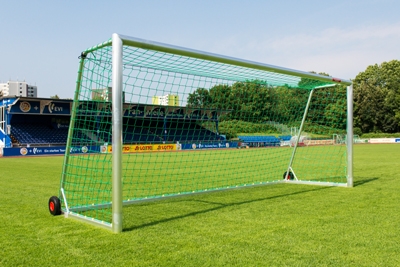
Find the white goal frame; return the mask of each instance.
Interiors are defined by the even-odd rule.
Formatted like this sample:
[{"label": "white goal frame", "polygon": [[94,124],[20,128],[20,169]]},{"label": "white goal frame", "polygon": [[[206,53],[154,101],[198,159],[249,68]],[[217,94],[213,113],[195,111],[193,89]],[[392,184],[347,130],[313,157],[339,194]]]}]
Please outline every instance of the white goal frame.
[{"label": "white goal frame", "polygon": [[[122,161],[123,109],[123,45],[126,45],[168,53],[227,64],[271,72],[279,74],[290,75],[301,78],[305,78],[332,83],[324,87],[317,87],[311,90],[300,127],[297,134],[301,136],[313,92],[318,89],[341,84],[347,86],[347,184],[338,184],[326,182],[314,182],[298,181],[296,176],[293,171],[292,166],[293,160],[295,156],[299,138],[297,138],[287,170],[287,174],[292,171],[295,179],[291,180],[287,179],[282,180],[282,182],[292,183],[313,184],[333,186],[342,186],[353,187],[353,86],[350,80],[341,79],[276,66],[205,52],[171,45],[122,35],[114,33],[109,41],[103,43],[88,49],[82,55],[80,65],[80,73],[84,61],[85,53],[89,53],[101,47],[112,46],[112,156],[112,205],[112,222],[110,227],[113,232],[118,233],[122,232],[122,208],[123,204],[122,185]],[[69,151],[66,151],[64,162],[64,169],[67,164]],[[66,215],[74,216],[73,212],[70,212],[67,205]],[[78,76],[77,89],[78,93],[80,85]],[[71,140],[69,137],[67,147],[71,146]],[[64,197],[63,190],[63,186],[61,186],[61,195]],[[64,183],[64,178],[62,178],[61,185]]]}]

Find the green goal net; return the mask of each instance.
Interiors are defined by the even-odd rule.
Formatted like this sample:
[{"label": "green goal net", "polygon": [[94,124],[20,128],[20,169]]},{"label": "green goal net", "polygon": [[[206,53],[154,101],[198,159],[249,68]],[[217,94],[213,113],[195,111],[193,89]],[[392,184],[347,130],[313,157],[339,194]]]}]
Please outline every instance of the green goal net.
[{"label": "green goal net", "polygon": [[349,122],[348,111],[351,106],[350,82],[310,73],[296,71],[244,60],[117,35],[111,39],[82,52],[60,187],[61,208],[65,214],[104,226],[118,233],[122,230],[123,205],[152,199],[234,188],[280,183],[302,183],[328,185],[351,186],[351,143],[347,144],[337,140],[349,140]]}]

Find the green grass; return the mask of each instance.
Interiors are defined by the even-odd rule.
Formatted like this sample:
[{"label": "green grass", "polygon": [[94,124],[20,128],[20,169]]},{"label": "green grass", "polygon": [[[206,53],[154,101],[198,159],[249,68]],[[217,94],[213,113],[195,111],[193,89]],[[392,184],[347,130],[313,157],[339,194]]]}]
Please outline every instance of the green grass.
[{"label": "green grass", "polygon": [[283,184],[234,190],[197,195],[133,205],[125,208],[124,232],[120,235],[71,219],[66,219],[62,216],[54,217],[49,214],[47,207],[48,197],[57,194],[63,157],[0,158],[0,266],[400,266],[400,237],[400,179],[399,170],[400,147],[396,145],[356,145],[354,149],[355,188],[325,187]]},{"label": "green grass", "polygon": [[[150,153],[137,153],[123,154],[123,200],[153,199],[168,196],[257,185],[281,181],[288,165],[293,149],[289,147],[267,147],[269,148],[230,149]],[[78,155],[70,157],[65,179],[64,190],[70,209],[86,216],[105,222],[111,223],[112,217],[111,209],[93,209],[79,212],[74,208],[91,207],[95,204],[111,203],[111,188],[112,165],[111,154],[91,154],[87,155]],[[297,151],[293,168],[300,180],[307,181],[346,183],[345,174],[346,146],[330,146],[318,146],[300,147]]]}]

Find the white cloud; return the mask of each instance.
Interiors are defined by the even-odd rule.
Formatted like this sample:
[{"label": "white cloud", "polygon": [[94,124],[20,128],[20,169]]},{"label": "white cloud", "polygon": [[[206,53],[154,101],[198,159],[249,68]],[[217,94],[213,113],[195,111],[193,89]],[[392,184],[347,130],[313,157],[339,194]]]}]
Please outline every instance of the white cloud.
[{"label": "white cloud", "polygon": [[320,32],[316,32],[315,34],[299,34],[287,36],[274,40],[271,42],[265,42],[265,45],[270,48],[277,50],[287,49],[292,50],[292,49],[296,50],[303,49],[312,50],[313,48],[326,47],[330,48],[339,46],[339,47],[351,44],[359,44],[361,45],[366,42],[371,42],[375,43],[377,40],[386,39],[396,39],[400,42],[400,23],[396,24],[390,25],[379,25],[346,30],[347,29],[333,28],[328,28]]},{"label": "white cloud", "polygon": [[275,37],[271,38],[271,34],[267,37],[256,40],[248,41],[237,36],[228,38],[224,41],[219,40],[213,47],[213,51],[218,53],[284,67],[306,71],[326,72],[333,76],[348,79],[353,79],[360,72],[365,70],[367,66],[395,59],[400,59],[399,46],[400,48],[400,23],[396,23],[398,24],[366,26],[351,29],[335,28],[330,28],[311,34],[302,33],[291,35]]}]

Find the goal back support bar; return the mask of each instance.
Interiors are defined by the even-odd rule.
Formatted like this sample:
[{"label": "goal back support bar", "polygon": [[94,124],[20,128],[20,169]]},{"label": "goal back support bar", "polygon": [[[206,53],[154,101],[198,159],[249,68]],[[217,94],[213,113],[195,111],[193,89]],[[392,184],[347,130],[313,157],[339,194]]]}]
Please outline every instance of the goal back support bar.
[{"label": "goal back support bar", "polygon": [[[229,57],[170,45],[116,34],[113,34],[111,39],[94,47],[88,49],[82,53],[74,104],[75,109],[78,102],[81,76],[83,71],[83,63],[87,54],[100,48],[112,46],[112,152],[112,223],[108,224],[94,219],[89,219],[74,212],[76,209],[68,209],[68,202],[62,189],[60,194],[63,196],[66,208],[66,216],[71,215],[112,229],[113,232],[118,233],[122,231],[122,206],[124,202],[122,194],[122,164],[123,160],[122,149],[122,131],[123,105],[122,101],[123,97],[123,60],[124,56],[123,47],[125,45],[150,50],[210,61],[269,72],[279,75],[287,75],[299,78],[304,78],[323,82],[327,86],[331,85],[342,84],[347,86],[347,185],[349,187],[353,186],[353,170],[352,166],[353,153],[352,149],[353,137],[353,119],[352,115],[353,107],[353,94],[351,81],[324,76],[312,73],[299,71],[270,65],[246,60]],[[69,151],[67,148],[63,169],[63,174],[61,184],[61,189],[65,188],[64,187],[66,168],[68,161]],[[290,170],[296,152],[297,142],[288,166],[288,170]],[[300,129],[301,133],[306,115],[309,107],[308,102]],[[309,101],[311,100],[313,91],[320,89],[317,87],[310,91]],[[330,183],[317,183],[309,182],[313,184],[334,185]],[[71,138],[68,138],[68,147],[71,147]],[[289,181],[295,183],[308,183],[299,181]],[[74,113],[70,120],[74,120]],[[99,204],[105,206],[110,204]]]}]

